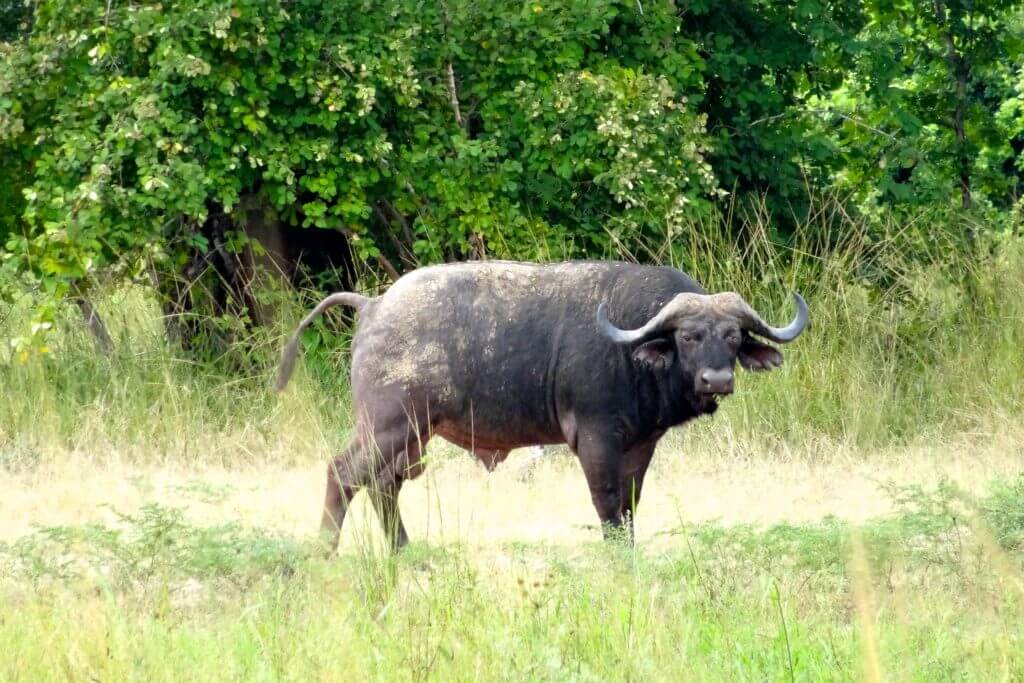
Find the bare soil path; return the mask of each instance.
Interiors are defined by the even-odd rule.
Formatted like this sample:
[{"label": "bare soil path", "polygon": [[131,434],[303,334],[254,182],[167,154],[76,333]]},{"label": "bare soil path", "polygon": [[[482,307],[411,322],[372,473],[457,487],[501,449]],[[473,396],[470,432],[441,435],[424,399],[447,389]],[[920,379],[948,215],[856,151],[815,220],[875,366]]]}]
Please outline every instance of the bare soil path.
[{"label": "bare soil path", "polygon": [[[825,446],[817,454],[773,454],[772,459],[695,454],[681,457],[679,444],[668,443],[655,458],[638,516],[638,540],[653,545],[672,541],[664,534],[685,522],[718,521],[724,524],[806,522],[832,515],[855,522],[888,513],[893,505],[890,496],[879,486],[888,482],[932,486],[947,478],[969,491],[980,491],[991,480],[1024,472],[1024,446],[995,439],[981,445],[966,441],[863,455]],[[284,466],[266,462],[232,469],[191,465],[134,465],[68,455],[68,460],[25,471],[0,471],[0,541],[10,541],[39,527],[114,520],[113,510],[130,511],[150,502],[184,507],[196,522],[214,523],[236,521],[301,537],[314,533],[319,521],[325,467],[318,463]],[[527,451],[516,452],[491,475],[464,453],[439,449],[427,473],[404,488],[401,503],[411,538],[433,542],[459,542],[472,546],[511,542],[573,544],[597,538],[596,520],[582,474],[572,456],[557,450],[523,476]],[[342,544],[352,544],[355,535],[377,525],[363,496],[358,496]]]}]

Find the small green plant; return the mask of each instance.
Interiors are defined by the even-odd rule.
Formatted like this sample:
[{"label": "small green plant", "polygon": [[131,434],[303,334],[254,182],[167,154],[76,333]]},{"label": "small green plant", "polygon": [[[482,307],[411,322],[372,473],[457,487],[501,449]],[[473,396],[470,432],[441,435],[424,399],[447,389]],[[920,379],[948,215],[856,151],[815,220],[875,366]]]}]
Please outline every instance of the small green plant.
[{"label": "small green plant", "polygon": [[38,582],[46,579],[66,581],[88,575],[104,577],[119,587],[136,583],[187,579],[224,580],[241,589],[261,580],[267,575],[290,575],[309,552],[307,547],[293,540],[233,524],[198,526],[188,522],[182,509],[148,503],[135,513],[116,513],[117,525],[96,524],[44,528],[12,544],[0,547],[0,556],[10,575]]},{"label": "small green plant", "polygon": [[1017,551],[1024,550],[1024,475],[1020,475],[1015,478],[994,483],[987,494],[977,503],[985,520],[995,532],[997,541],[1006,549]]}]

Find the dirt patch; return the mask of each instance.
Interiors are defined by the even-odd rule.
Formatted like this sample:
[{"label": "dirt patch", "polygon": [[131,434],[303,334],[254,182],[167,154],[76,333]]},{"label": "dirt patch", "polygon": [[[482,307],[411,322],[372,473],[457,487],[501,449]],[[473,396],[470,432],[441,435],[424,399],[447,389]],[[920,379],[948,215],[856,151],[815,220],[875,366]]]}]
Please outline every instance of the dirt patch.
[{"label": "dirt patch", "polygon": [[[893,503],[880,485],[885,483],[933,485],[945,478],[975,492],[994,479],[1019,473],[1021,462],[996,444],[971,448],[924,448],[858,459],[840,452],[822,464],[784,457],[779,460],[681,456],[677,445],[668,444],[658,452],[644,491],[637,522],[638,540],[652,544],[679,542],[664,533],[686,523],[717,520],[723,524],[805,522],[829,516],[858,521],[888,513]],[[84,459],[22,473],[0,472],[0,541],[11,541],[38,526],[114,522],[113,510],[130,511],[150,502],[187,508],[190,517],[200,523],[237,521],[302,537],[312,534],[318,526],[324,483],[324,467],[319,462],[297,467],[255,465],[237,469],[95,464]],[[516,451],[490,475],[472,456],[441,443],[431,445],[426,474],[403,488],[401,506],[412,539],[486,546],[510,542],[538,542],[570,545],[597,539],[596,517],[580,467],[563,449],[534,464],[528,478],[520,468],[530,451]],[[366,533],[377,534],[377,522],[363,496],[357,496],[342,542],[349,546]]]}]

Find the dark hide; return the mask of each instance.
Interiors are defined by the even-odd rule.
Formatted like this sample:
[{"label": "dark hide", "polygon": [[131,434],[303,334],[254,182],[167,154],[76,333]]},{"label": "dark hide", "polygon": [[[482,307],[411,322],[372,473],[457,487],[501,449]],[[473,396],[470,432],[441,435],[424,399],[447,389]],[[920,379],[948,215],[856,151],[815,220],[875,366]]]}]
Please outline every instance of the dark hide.
[{"label": "dark hide", "polygon": [[731,392],[731,373],[738,357],[746,368],[766,369],[782,361],[778,350],[752,339],[733,318],[710,313],[685,319],[676,328],[636,344],[617,344],[600,332],[594,313],[604,301],[610,321],[620,328],[640,328],[680,292],[704,293],[697,283],[678,269],[611,262],[577,262],[543,265],[480,261],[423,268],[405,275],[382,296],[362,304],[353,343],[352,386],[358,433],[348,449],[331,463],[323,524],[327,542],[334,548],[349,500],[359,488],[368,487],[393,542],[399,546],[408,540],[395,503],[402,482],[419,474],[422,448],[434,433],[476,454],[492,466],[511,449],[532,445],[565,443],[578,455],[605,532],[630,522],[655,445],[666,430],[716,409],[719,391],[701,392],[700,373],[727,373]]}]

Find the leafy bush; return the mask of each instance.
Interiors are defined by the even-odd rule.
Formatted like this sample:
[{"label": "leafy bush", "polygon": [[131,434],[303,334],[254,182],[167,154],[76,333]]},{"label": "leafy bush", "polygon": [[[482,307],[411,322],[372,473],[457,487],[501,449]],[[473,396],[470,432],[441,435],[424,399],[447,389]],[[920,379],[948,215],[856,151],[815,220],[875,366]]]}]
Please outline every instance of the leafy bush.
[{"label": "leafy bush", "polygon": [[[190,252],[245,248],[229,231],[219,246],[202,225],[227,213],[237,229],[244,223],[243,199],[277,220],[346,233],[359,257],[388,264],[459,258],[483,250],[502,255],[606,253],[622,235],[668,236],[683,218],[707,213],[718,188],[704,157],[703,121],[684,94],[700,84],[699,59],[688,41],[673,37],[679,20],[664,9],[639,17],[611,0],[551,7],[502,3],[488,9],[467,5],[427,8],[417,3],[224,2],[213,0],[126,5],[52,0],[38,5],[33,32],[0,51],[0,141],[16,170],[5,182],[12,208],[25,199],[18,225],[6,225],[4,279],[9,286],[25,276],[47,295],[61,295],[98,273],[137,274],[142,262],[173,273],[186,267]],[[678,41],[678,48],[660,50],[665,41]]]},{"label": "leafy bush", "polygon": [[194,265],[250,248],[245,231],[254,216],[273,222],[341,232],[359,259],[394,276],[417,263],[486,255],[538,258],[608,255],[677,239],[688,222],[706,219],[727,191],[762,200],[773,216],[772,239],[788,236],[815,211],[814,194],[831,187],[853,194],[859,208],[884,223],[878,204],[948,207],[957,187],[993,213],[986,225],[1008,220],[1018,193],[1022,85],[1012,66],[1023,45],[1024,19],[1012,3],[939,4],[940,9],[823,1],[649,3],[615,0],[514,3],[316,2],[193,0],[171,3],[43,0],[25,17],[20,3],[2,5],[7,42],[0,44],[0,143],[6,162],[0,172],[0,236],[6,251],[0,273],[7,294],[27,288],[41,299],[33,331],[45,331],[55,318],[54,301],[99,279],[199,278]]}]

